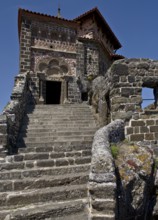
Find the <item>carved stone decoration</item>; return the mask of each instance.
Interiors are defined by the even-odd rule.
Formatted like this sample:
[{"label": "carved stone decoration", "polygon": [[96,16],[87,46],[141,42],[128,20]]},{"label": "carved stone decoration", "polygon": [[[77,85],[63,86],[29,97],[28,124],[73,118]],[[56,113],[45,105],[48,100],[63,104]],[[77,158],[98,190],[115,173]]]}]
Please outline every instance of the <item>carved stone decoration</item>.
[{"label": "carved stone decoration", "polygon": [[50,60],[42,60],[42,62],[39,62],[38,66],[37,67],[37,71],[40,72],[44,73],[47,76],[51,76],[53,75],[58,76],[62,77],[61,76],[70,74],[70,70],[69,66],[65,61],[65,60],[57,58],[59,59],[57,59],[54,58]]}]

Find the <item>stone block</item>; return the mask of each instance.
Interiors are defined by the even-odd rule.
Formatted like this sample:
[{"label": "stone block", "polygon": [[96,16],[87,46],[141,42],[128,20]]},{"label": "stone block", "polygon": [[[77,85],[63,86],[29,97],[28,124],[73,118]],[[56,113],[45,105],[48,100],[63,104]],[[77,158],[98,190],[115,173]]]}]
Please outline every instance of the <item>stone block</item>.
[{"label": "stone block", "polygon": [[111,69],[111,70],[113,74],[113,75],[124,76],[122,75],[127,76],[129,74],[128,70],[128,66],[123,64],[113,64],[112,68]]},{"label": "stone block", "polygon": [[152,133],[149,133],[145,134],[145,140],[154,140],[154,134]]},{"label": "stone block", "polygon": [[132,95],[134,95],[134,88],[128,87],[124,88],[121,88],[121,95],[128,98]]},{"label": "stone block", "polygon": [[130,111],[127,112],[123,111],[118,112],[120,111],[112,113],[112,118],[113,120],[117,119],[121,119],[127,121],[129,121],[131,118],[133,113],[134,112]]},{"label": "stone block", "polygon": [[155,123],[155,120],[151,120],[153,119],[149,120],[146,120],[146,124],[147,126],[152,125],[156,124]]},{"label": "stone block", "polygon": [[128,76],[128,82],[131,83],[135,82],[135,76]]},{"label": "stone block", "polygon": [[138,134],[140,133],[140,127],[139,126],[135,126],[134,128],[133,126],[133,133]]},{"label": "stone block", "polygon": [[93,209],[92,212],[92,213],[97,212],[99,212],[103,214],[110,214],[108,215],[114,214],[115,210],[115,206],[116,204],[114,200],[111,201],[109,200],[110,201],[106,200],[105,201],[103,200],[100,201],[94,200],[93,199],[91,204]]},{"label": "stone block", "polygon": [[120,104],[127,103],[129,99],[124,97],[119,97],[121,96],[118,97],[116,96],[112,98],[111,103],[112,105],[116,104]]},{"label": "stone block", "polygon": [[149,64],[145,62],[141,62],[143,63],[139,63],[137,66],[138,69],[143,69],[148,70],[149,68]]},{"label": "stone block", "polygon": [[125,130],[126,135],[133,134],[133,128],[131,127],[126,127]]},{"label": "stone block", "polygon": [[56,161],[56,166],[65,166],[69,165],[69,163],[67,159],[59,159],[57,160]]},{"label": "stone block", "polygon": [[149,128],[146,126],[141,126],[140,129],[140,133],[149,133]]},{"label": "stone block", "polygon": [[93,188],[92,186],[89,191],[91,195],[92,199],[114,199],[116,195],[116,186],[113,185],[99,186],[99,183],[98,186]]},{"label": "stone block", "polygon": [[150,132],[158,132],[158,125],[156,126],[150,126]]},{"label": "stone block", "polygon": [[29,162],[31,161],[26,161],[25,164],[26,168],[30,168],[29,169],[34,167],[34,161],[32,162],[33,161]]},{"label": "stone block", "polygon": [[82,158],[76,158],[75,160],[75,164],[84,164],[92,162],[91,161],[91,157],[86,157]]},{"label": "stone block", "polygon": [[37,161],[37,167],[49,167],[50,165],[50,167],[54,166],[55,163],[54,160],[46,160],[48,161],[42,160],[44,161],[40,160],[42,161]]},{"label": "stone block", "polygon": [[155,134],[154,132],[155,139],[158,140],[158,132],[156,132]]},{"label": "stone block", "polygon": [[40,154],[28,154],[24,155],[24,160],[42,160],[50,158],[49,157],[49,153],[44,153]]},{"label": "stone block", "polygon": [[127,77],[125,76],[121,76],[120,79],[121,82],[127,82]]},{"label": "stone block", "polygon": [[119,76],[116,76],[116,75],[112,77],[112,83],[114,83],[114,84],[119,82]]},{"label": "stone block", "polygon": [[145,122],[142,120],[131,120],[131,125],[132,127],[139,126],[145,126]]},{"label": "stone block", "polygon": [[125,109],[125,111],[134,111],[135,109],[135,105],[133,104],[126,104]]},{"label": "stone block", "polygon": [[140,104],[142,101],[142,97],[138,95],[133,95],[132,97],[131,95],[129,102],[131,103]]},{"label": "stone block", "polygon": [[130,136],[130,141],[135,141],[133,142],[142,141],[144,140],[144,134],[133,134],[131,135]]}]

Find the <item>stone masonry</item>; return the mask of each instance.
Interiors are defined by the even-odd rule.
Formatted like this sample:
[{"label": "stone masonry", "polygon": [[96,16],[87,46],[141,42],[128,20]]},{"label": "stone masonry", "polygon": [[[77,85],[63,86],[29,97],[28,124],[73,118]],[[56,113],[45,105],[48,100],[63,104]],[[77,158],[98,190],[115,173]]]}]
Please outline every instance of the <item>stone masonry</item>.
[{"label": "stone masonry", "polygon": [[[110,144],[120,142],[125,138],[134,143],[139,141],[143,146],[154,147],[155,153],[158,142],[158,112],[156,106],[158,92],[158,61],[146,59],[126,59],[114,52],[122,46],[97,8],[95,8],[72,20],[42,14],[20,9],[18,17],[20,48],[20,68],[19,73],[16,77],[11,99],[0,118],[0,219],[29,220],[35,219],[44,220],[75,220],[85,220],[90,219],[94,220],[115,219],[119,216],[118,211],[118,199],[115,194],[118,190],[115,162],[110,149]],[[146,109],[142,109],[142,88],[152,88],[155,95],[155,103]],[[98,130],[94,136],[96,129],[104,126]],[[148,166],[153,168],[153,163]],[[156,209],[153,213],[158,213]]]},{"label": "stone masonry", "polygon": [[[104,75],[109,66],[113,63],[114,60],[122,58],[122,56],[117,56],[114,51],[122,46],[121,45],[100,13],[97,8],[95,8],[73,20],[68,20],[61,18],[55,17],[20,9],[18,17],[19,25],[20,51],[20,72],[23,73],[30,71],[30,89],[34,98],[36,103],[47,104],[47,81],[61,83],[60,93],[61,92],[59,103],[69,102],[72,103],[78,103],[82,101],[82,93],[84,92],[89,93],[87,88],[83,92],[81,86],[79,87],[77,83],[78,77],[81,81],[81,85],[85,81],[87,81],[89,76],[93,78],[99,75]],[[100,19],[105,27],[100,26],[98,19]],[[107,29],[108,35],[105,33]],[[89,34],[93,31],[93,35]],[[53,93],[57,93],[54,90]]]}]

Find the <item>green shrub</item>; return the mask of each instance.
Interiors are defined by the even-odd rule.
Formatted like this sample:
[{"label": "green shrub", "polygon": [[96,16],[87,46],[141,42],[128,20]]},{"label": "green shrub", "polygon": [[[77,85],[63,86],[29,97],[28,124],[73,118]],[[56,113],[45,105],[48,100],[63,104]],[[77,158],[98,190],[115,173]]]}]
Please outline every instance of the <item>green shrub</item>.
[{"label": "green shrub", "polygon": [[158,157],[156,157],[154,163],[155,161],[155,169],[158,169]]},{"label": "green shrub", "polygon": [[119,147],[116,145],[111,145],[111,152],[114,159],[117,159],[117,157],[119,153]]}]

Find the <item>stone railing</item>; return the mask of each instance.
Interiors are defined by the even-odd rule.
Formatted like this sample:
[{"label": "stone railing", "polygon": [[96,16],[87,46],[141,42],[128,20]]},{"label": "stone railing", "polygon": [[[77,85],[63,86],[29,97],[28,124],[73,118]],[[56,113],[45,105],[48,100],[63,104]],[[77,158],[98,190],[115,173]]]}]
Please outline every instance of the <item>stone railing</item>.
[{"label": "stone railing", "polygon": [[29,89],[28,90],[29,84],[29,73],[25,73],[21,74],[18,74],[15,78],[15,82],[13,90],[10,101],[4,109],[2,115],[0,115],[0,158],[4,157],[6,151],[10,154],[15,153],[16,151],[16,144],[18,136],[19,131],[23,117],[25,113],[28,102],[32,99],[31,93]]},{"label": "stone railing", "polygon": [[92,149],[92,158],[91,167],[88,186],[90,210],[90,218],[91,220],[95,219],[99,220],[108,219],[114,219],[116,214],[116,184],[115,169],[114,160],[111,153],[110,147],[110,143],[116,143],[122,141],[124,138],[124,121],[120,120],[117,120],[104,127],[98,130],[95,134]]}]

